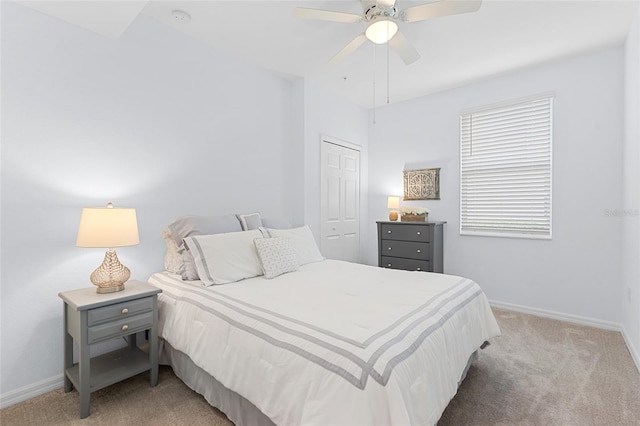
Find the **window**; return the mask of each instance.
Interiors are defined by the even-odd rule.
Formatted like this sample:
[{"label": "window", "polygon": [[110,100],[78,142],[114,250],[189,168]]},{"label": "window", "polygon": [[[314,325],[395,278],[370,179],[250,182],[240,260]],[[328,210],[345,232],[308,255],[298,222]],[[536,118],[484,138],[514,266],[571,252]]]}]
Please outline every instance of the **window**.
[{"label": "window", "polygon": [[553,95],[546,94],[534,97],[462,112],[460,119],[461,150],[460,163],[461,180],[460,233],[464,235],[483,235],[528,238],[551,238],[552,121]]}]

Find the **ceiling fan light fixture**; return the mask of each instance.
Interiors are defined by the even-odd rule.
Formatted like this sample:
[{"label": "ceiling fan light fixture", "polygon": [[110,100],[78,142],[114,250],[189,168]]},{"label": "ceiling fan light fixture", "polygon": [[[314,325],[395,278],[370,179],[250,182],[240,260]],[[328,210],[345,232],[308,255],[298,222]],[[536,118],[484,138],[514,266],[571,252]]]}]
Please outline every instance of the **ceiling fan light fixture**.
[{"label": "ceiling fan light fixture", "polygon": [[370,23],[365,32],[366,37],[372,42],[376,44],[382,44],[387,43],[390,39],[394,37],[398,30],[398,25],[393,20],[389,19],[380,19]]}]

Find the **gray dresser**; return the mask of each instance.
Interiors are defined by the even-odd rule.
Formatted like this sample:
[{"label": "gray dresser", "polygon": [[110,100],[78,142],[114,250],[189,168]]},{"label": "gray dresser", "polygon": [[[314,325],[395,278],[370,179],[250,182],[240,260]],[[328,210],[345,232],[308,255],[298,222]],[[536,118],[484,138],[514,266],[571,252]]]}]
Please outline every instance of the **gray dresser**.
[{"label": "gray dresser", "polygon": [[443,225],[447,222],[401,222],[377,221],[378,235],[378,263],[380,267],[396,269],[443,273]]}]

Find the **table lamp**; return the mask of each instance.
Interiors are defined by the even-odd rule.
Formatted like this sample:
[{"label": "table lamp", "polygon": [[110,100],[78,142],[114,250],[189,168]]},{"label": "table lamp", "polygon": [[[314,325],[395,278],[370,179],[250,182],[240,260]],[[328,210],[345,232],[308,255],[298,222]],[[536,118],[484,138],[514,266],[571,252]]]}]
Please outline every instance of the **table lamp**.
[{"label": "table lamp", "polygon": [[130,278],[130,270],[120,263],[114,248],[139,244],[139,237],[135,208],[114,208],[111,202],[102,208],[97,207],[83,208],[77,236],[76,246],[90,248],[107,248],[103,263],[90,275],[90,280],[97,288],[97,293],[110,293],[124,290],[124,283]]},{"label": "table lamp", "polygon": [[388,196],[388,208],[392,210],[389,213],[389,220],[392,221],[397,221],[398,219],[398,212],[395,210],[399,208],[399,197],[397,196]]}]

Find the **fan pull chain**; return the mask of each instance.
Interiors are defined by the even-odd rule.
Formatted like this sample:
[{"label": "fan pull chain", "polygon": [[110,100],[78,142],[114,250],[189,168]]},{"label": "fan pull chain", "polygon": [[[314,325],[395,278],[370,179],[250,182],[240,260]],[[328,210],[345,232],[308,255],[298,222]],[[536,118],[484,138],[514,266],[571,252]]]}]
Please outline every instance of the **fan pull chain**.
[{"label": "fan pull chain", "polygon": [[[389,104],[390,102],[390,59],[389,52],[390,50],[389,41],[387,41],[386,46],[386,51],[387,55],[386,59],[387,63],[387,76],[386,74],[387,82],[387,94],[386,103]],[[389,29],[390,21],[387,21],[387,34],[389,34]]]},{"label": "fan pull chain", "polygon": [[373,48],[373,109],[372,107],[373,113],[373,124],[376,124],[376,48],[375,50],[376,45],[372,42]]}]

